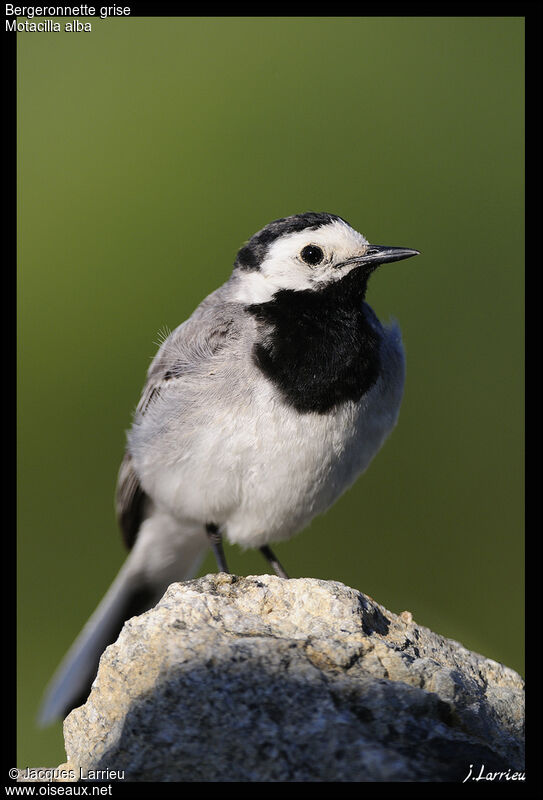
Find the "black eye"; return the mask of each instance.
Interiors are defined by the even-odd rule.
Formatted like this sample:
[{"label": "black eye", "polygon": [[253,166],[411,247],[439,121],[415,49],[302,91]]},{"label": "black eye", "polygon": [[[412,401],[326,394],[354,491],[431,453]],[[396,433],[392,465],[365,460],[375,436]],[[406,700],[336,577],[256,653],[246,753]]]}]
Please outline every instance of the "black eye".
[{"label": "black eye", "polygon": [[304,247],[301,251],[300,255],[304,262],[313,266],[318,264],[324,259],[324,254],[321,248],[313,245],[309,245]]}]

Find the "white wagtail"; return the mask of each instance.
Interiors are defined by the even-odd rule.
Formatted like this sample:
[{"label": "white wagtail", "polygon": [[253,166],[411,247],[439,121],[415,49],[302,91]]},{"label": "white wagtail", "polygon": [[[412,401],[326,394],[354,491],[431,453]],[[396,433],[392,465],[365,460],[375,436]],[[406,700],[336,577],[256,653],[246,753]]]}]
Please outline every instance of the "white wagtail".
[{"label": "white wagtail", "polygon": [[202,302],[191,317],[166,338],[154,359],[128,437],[127,451],[120,469],[116,498],[118,519],[130,555],[109,590],[62,663],[47,692],[39,719],[46,725],[86,700],[103,649],[116,638],[125,620],[153,606],[171,582],[193,577],[210,545],[221,571],[228,572],[221,537],[245,547],[259,548],[279,576],[287,577],[268,544],[289,538],[330,506],[368,465],[397,421],[404,383],[404,354],[398,326],[384,327],[365,300],[368,279],[378,265],[418,255],[418,250],[373,245],[336,214],[310,212],[275,220],[258,232],[238,252],[230,279]]}]

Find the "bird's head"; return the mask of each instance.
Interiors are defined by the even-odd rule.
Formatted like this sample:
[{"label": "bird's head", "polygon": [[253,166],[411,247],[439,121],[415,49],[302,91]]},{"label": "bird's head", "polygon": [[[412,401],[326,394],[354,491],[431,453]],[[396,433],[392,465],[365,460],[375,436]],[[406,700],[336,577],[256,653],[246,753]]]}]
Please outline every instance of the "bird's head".
[{"label": "bird's head", "polygon": [[355,269],[364,284],[372,272],[382,263],[396,261],[417,255],[419,250],[373,245],[360,233],[355,230],[341,217],[328,213],[308,212],[275,220],[254,235],[238,252],[234,266],[234,273],[236,285],[236,300],[247,303],[258,303],[269,302],[278,291],[319,291],[341,280]]}]

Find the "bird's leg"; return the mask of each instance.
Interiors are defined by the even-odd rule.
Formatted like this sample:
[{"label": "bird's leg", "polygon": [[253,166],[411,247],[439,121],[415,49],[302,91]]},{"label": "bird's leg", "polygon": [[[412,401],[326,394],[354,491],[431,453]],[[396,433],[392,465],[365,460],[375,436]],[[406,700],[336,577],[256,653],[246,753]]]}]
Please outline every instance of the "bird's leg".
[{"label": "bird's leg", "polygon": [[208,523],[206,526],[206,532],[220,572],[229,573],[229,572],[224,553],[222,542],[222,535],[217,525],[213,523]]},{"label": "bird's leg", "polygon": [[289,577],[280,563],[269,546],[268,545],[260,547],[260,551],[273,568],[276,574],[280,577],[286,579]]}]

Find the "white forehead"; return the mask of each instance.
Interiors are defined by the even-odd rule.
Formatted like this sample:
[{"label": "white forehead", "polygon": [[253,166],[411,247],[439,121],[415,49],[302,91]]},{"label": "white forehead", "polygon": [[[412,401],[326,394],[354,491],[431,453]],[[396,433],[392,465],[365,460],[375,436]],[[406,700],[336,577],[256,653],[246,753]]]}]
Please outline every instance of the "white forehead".
[{"label": "white forehead", "polygon": [[[363,253],[368,245],[367,239],[345,222],[337,220],[313,230],[308,228],[298,232],[283,235],[269,245],[266,255],[258,270],[241,272],[236,275],[233,298],[242,303],[261,303],[270,301],[275,293],[283,289],[298,290],[314,289],[327,282],[339,279],[353,268],[353,264],[338,268],[334,266],[352,257]],[[313,267],[306,264],[300,256],[301,250],[308,245],[318,245],[323,251],[324,255],[323,262]]]},{"label": "white forehead", "polygon": [[265,273],[267,264],[296,255],[307,245],[318,245],[324,250],[325,258],[333,257],[335,262],[343,260],[355,254],[368,244],[367,240],[362,234],[355,230],[347,223],[341,220],[336,220],[314,230],[310,229],[305,229],[299,232],[284,235],[276,240],[269,246],[267,254],[261,266],[261,270]]}]

